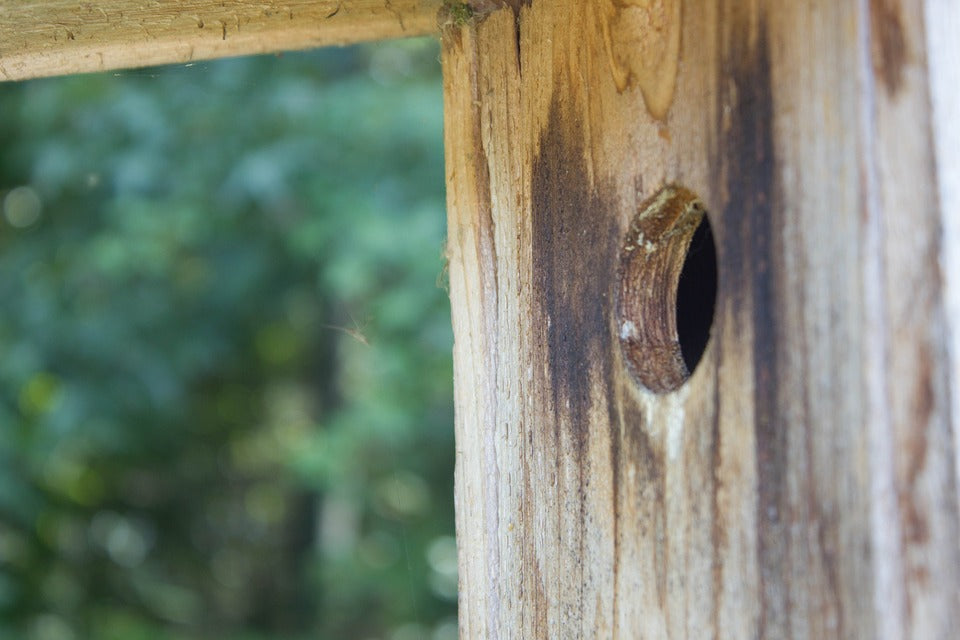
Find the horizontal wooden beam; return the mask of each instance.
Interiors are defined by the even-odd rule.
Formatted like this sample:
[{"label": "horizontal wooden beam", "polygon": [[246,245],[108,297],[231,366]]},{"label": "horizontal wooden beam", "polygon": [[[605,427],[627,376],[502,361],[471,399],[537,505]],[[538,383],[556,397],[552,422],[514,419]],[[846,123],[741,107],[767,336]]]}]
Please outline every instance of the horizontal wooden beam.
[{"label": "horizontal wooden beam", "polygon": [[0,79],[9,80],[204,60],[223,57],[276,52],[423,35],[437,31],[437,16],[442,0],[291,0],[284,2],[245,0],[185,0],[181,1],[125,0],[82,2],[62,0],[0,0]]}]

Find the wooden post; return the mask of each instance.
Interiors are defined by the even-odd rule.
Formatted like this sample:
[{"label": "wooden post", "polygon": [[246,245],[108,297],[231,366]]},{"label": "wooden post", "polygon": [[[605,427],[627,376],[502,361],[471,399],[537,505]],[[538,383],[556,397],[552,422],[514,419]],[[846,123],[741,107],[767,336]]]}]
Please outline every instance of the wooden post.
[{"label": "wooden post", "polygon": [[[943,0],[644,2],[639,1],[473,2],[474,17],[450,16],[443,38],[451,294],[455,335],[458,522],[461,638],[951,638],[960,630],[957,465],[958,370],[947,355],[957,344],[957,316],[944,312],[957,299],[958,183],[956,99],[958,11]],[[618,342],[645,333],[624,321],[622,297],[677,283],[656,269],[625,267],[640,211],[654,207],[663,185],[682,185],[706,207],[718,250],[719,282],[711,341],[695,373],[677,390],[655,393],[643,387]],[[665,315],[671,292],[635,306]]]}]

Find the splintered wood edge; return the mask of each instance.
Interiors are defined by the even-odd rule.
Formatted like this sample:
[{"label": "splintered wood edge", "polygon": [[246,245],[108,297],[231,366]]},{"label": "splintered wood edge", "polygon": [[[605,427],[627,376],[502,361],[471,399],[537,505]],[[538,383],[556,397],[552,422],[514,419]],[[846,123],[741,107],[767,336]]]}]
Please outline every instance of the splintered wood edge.
[{"label": "splintered wood edge", "polygon": [[620,251],[616,310],[617,316],[616,328],[622,352],[628,369],[637,382],[654,393],[666,393],[679,387],[690,375],[683,358],[677,331],[676,312],[678,283],[690,243],[705,214],[705,207],[695,194],[682,186],[668,185],[641,204],[630,225]]},{"label": "splintered wood edge", "polygon": [[216,2],[209,0],[189,0],[173,3],[160,3],[141,0],[115,0],[109,3],[82,3],[54,0],[26,2],[0,0],[0,80],[22,80],[30,78],[199,61],[217,58],[288,51],[438,33],[437,16],[443,0],[296,0],[278,4],[239,0]]}]

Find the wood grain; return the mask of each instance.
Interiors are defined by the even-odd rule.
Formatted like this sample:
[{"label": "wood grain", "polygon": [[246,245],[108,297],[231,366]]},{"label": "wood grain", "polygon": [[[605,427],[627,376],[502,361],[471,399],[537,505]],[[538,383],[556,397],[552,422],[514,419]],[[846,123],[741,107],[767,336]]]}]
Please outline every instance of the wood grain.
[{"label": "wood grain", "polygon": [[437,31],[437,15],[442,0],[295,0],[280,2],[245,0],[159,2],[144,0],[118,0],[95,2],[79,2],[64,0],[0,0],[0,79],[8,80],[174,63],[185,63],[221,57],[268,53],[402,37],[426,35]]},{"label": "wood grain", "polygon": [[[949,0],[939,0],[926,3],[924,19],[927,35],[926,56],[929,64],[933,138],[936,160],[942,231],[941,249],[944,278],[946,314],[949,326],[950,377],[952,381],[960,380],[960,214],[960,119],[960,110],[960,48],[955,35],[960,32],[960,4]],[[960,391],[954,387],[951,397],[951,414],[956,421],[960,415]],[[954,436],[955,467],[960,485],[960,437]]]},{"label": "wood grain", "polygon": [[[951,638],[960,626],[960,568],[956,420],[957,369],[948,356],[957,332],[946,313],[957,250],[941,233],[950,215],[941,199],[957,175],[956,152],[937,141],[956,96],[943,60],[956,59],[955,38],[923,24],[952,9],[941,2],[773,0],[646,3],[560,0],[512,4],[443,33],[451,297],[455,337],[461,638]],[[637,385],[619,353],[614,307],[618,255],[634,213],[660,186],[682,184],[700,196],[711,216],[719,259],[719,288],[711,342],[692,378],[676,392],[656,396]],[[675,59],[668,44],[679,33]]]}]

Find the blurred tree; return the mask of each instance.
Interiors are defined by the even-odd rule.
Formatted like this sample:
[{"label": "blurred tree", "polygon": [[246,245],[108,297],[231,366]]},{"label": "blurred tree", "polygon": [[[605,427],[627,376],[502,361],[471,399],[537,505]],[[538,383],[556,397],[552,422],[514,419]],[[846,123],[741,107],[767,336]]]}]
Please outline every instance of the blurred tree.
[{"label": "blurred tree", "polygon": [[0,637],[47,639],[96,638],[455,638],[456,558],[453,542],[451,333],[445,292],[438,287],[444,234],[441,101],[436,42],[416,40],[356,48],[0,85],[0,392]]}]

